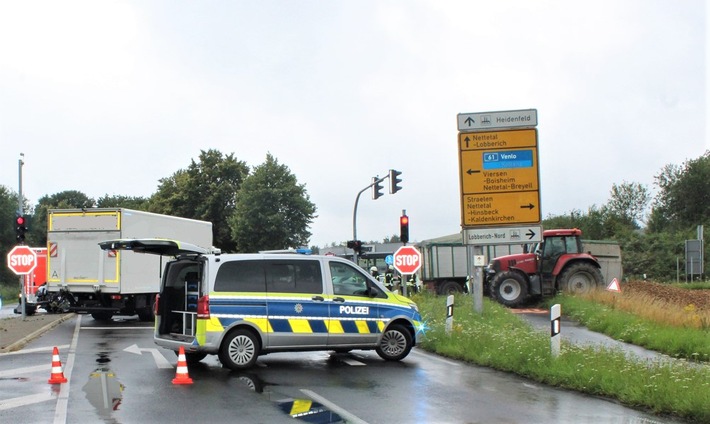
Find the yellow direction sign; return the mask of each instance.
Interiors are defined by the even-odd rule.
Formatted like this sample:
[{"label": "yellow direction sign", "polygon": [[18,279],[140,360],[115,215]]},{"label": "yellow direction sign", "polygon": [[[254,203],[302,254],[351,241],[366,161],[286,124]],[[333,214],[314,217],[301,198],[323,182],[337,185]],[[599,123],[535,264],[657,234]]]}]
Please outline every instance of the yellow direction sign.
[{"label": "yellow direction sign", "polygon": [[459,133],[459,153],[462,218],[462,227],[478,226],[526,224],[541,222],[539,183],[539,171],[537,133],[534,129],[489,132]]}]

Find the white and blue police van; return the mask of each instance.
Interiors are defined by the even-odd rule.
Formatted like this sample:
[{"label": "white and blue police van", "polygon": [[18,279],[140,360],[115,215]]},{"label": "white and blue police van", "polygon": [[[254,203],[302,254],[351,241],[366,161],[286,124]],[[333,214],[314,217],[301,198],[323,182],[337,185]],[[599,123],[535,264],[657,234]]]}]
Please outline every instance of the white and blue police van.
[{"label": "white and blue police van", "polygon": [[133,239],[129,240],[112,240],[100,243],[101,249],[165,255],[174,257],[164,265],[160,291],[156,298],[154,339],[157,345],[176,351],[183,346],[188,363],[198,362],[210,354],[217,354],[224,367],[236,370],[252,367],[260,355],[276,352],[318,350],[345,352],[355,349],[374,350],[383,360],[398,361],[406,357],[421,338],[422,320],[414,301],[390,291],[351,261],[333,256],[306,255],[277,253],[225,254],[177,241],[161,239]]}]

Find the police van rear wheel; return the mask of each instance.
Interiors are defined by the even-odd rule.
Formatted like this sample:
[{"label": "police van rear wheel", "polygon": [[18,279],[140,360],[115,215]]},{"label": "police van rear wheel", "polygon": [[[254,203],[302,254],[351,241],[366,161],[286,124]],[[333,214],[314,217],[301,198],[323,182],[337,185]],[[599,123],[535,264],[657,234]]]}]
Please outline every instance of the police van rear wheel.
[{"label": "police van rear wheel", "polygon": [[390,361],[399,361],[408,355],[413,346],[412,336],[406,328],[400,325],[396,324],[388,328],[384,333],[376,350],[377,353],[382,359]]},{"label": "police van rear wheel", "polygon": [[245,329],[236,329],[228,334],[223,342],[219,352],[219,358],[222,364],[226,367],[233,370],[237,370],[249,368],[253,366],[257,360],[259,349],[259,342],[256,336],[251,332]]},{"label": "police van rear wheel", "polygon": [[202,352],[198,353],[190,353],[186,352],[185,355],[186,360],[187,364],[196,364],[198,363],[207,356],[207,354]]}]

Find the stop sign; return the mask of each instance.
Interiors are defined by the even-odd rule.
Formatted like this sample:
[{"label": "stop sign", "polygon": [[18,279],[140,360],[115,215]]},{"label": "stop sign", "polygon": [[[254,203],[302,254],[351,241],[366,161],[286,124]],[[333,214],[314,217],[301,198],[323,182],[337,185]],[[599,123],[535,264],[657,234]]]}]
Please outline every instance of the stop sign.
[{"label": "stop sign", "polygon": [[421,267],[421,254],[414,246],[402,246],[393,254],[393,265],[396,270],[402,274],[406,275],[413,274]]},{"label": "stop sign", "polygon": [[25,246],[16,246],[7,254],[7,262],[8,268],[18,275],[24,275],[29,274],[34,270],[37,265],[37,256],[35,251],[29,247]]}]

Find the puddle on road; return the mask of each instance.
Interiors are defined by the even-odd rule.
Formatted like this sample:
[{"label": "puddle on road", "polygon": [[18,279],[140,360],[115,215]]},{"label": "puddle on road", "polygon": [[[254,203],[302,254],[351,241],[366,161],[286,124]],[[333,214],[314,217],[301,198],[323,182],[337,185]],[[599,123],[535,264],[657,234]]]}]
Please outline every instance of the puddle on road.
[{"label": "puddle on road", "polygon": [[336,413],[319,403],[307,398],[298,398],[284,397],[274,401],[271,399],[277,396],[282,396],[277,392],[269,389],[277,386],[263,381],[253,374],[249,373],[230,373],[230,377],[234,377],[242,384],[251,390],[266,396],[276,404],[278,408],[291,417],[310,423],[321,424],[346,424],[349,422]]},{"label": "puddle on road", "polygon": [[89,374],[89,378],[83,389],[86,395],[87,400],[95,407],[100,417],[105,419],[111,417],[113,411],[117,411],[122,401],[122,393],[125,387],[116,377],[107,365],[111,360],[107,352],[99,352],[96,361],[100,366]]}]

